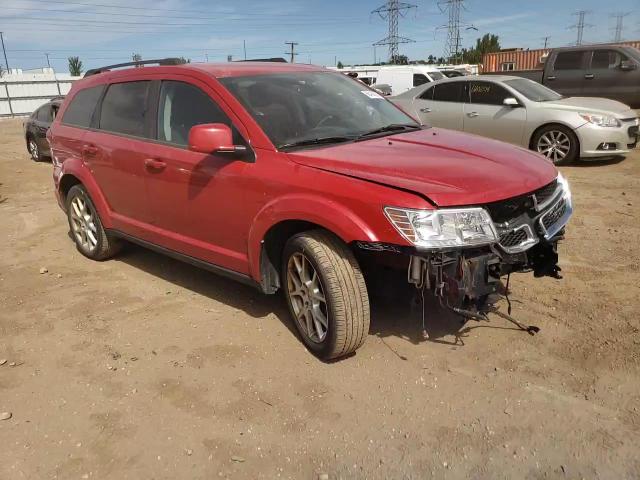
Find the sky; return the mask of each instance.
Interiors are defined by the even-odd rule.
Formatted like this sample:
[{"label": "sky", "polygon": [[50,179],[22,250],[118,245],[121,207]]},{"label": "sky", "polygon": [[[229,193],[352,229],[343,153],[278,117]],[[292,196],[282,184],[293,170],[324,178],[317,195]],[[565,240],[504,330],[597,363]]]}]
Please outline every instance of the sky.
[{"label": "sky", "polygon": [[[67,72],[67,57],[79,56],[86,69],[130,60],[134,52],[146,59],[180,56],[199,62],[227,61],[228,54],[237,60],[246,58],[287,57],[288,41],[296,42],[297,62],[331,66],[338,60],[345,64],[370,63],[376,58],[386,60],[389,47],[372,47],[373,43],[387,36],[387,21],[371,11],[386,2],[382,0],[327,0],[321,1],[269,0],[0,0],[0,29],[3,33],[9,67],[29,69],[47,66],[47,52],[52,67],[59,72]],[[502,47],[542,48],[546,36],[549,46],[566,46],[576,41],[576,30],[568,27],[577,22],[576,10],[587,10],[584,43],[612,41],[616,22],[614,14],[624,14],[623,40],[640,40],[640,0],[615,0],[609,3],[598,0],[465,0],[462,12],[462,46],[469,47],[484,33],[498,34]],[[415,41],[400,45],[400,53],[414,60],[444,55],[448,14],[440,10],[447,6],[436,0],[408,0],[417,7],[408,9],[399,22],[399,34]]]}]

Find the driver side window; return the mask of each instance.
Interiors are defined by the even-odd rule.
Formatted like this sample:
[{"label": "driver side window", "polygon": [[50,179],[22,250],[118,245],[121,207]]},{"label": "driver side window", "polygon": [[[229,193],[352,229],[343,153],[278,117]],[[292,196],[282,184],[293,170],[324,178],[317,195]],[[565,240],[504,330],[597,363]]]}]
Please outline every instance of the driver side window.
[{"label": "driver side window", "polygon": [[176,81],[163,81],[161,86],[157,122],[157,138],[162,141],[180,146],[187,146],[189,131],[195,125],[210,123],[223,123],[233,128],[229,118],[207,94],[198,88],[187,83]]}]

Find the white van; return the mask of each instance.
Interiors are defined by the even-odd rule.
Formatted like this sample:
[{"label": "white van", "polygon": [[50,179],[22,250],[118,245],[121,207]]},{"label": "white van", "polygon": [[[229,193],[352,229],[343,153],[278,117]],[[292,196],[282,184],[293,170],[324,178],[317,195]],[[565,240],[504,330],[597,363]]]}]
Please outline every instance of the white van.
[{"label": "white van", "polygon": [[427,65],[404,65],[402,66],[382,66],[377,73],[376,85],[389,85],[391,88],[392,95],[397,95],[422,84],[446,78],[436,67]]}]

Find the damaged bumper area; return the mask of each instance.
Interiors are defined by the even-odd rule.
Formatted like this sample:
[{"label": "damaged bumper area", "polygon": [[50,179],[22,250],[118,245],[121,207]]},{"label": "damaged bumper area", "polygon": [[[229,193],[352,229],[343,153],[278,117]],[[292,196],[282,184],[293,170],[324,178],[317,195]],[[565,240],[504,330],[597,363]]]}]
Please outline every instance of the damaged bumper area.
[{"label": "damaged bumper area", "polygon": [[[377,250],[383,256],[404,256],[408,281],[422,293],[429,291],[439,299],[441,305],[467,318],[475,318],[495,310],[493,306],[500,296],[508,295],[508,280],[511,273],[531,272],[537,277],[549,276],[560,279],[557,246],[564,234],[564,228],[572,214],[572,203],[569,187],[565,179],[559,176],[552,183],[530,194],[470,209],[453,210],[458,216],[452,220],[440,218],[425,226],[426,222],[417,216],[401,215],[398,208],[386,212],[398,230],[414,243],[414,247],[402,248],[373,244],[360,244],[360,249]],[[432,239],[444,246],[430,247],[426,245]],[[454,241],[455,235],[461,245],[456,247],[446,245]],[[444,234],[447,228],[458,229],[454,233]],[[502,279],[507,279],[507,284],[503,286]]]}]

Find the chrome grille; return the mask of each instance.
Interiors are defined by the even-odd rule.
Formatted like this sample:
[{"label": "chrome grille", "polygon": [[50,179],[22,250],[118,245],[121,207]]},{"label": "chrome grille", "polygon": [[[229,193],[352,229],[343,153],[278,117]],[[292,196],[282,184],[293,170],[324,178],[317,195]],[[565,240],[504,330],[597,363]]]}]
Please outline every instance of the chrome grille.
[{"label": "chrome grille", "polygon": [[527,233],[522,229],[520,230],[514,230],[507,233],[501,237],[499,242],[501,246],[508,248],[517,246],[527,240]]},{"label": "chrome grille", "polygon": [[546,213],[541,217],[541,222],[546,231],[548,230],[556,223],[562,218],[566,211],[567,206],[566,202],[563,198]]},{"label": "chrome grille", "polygon": [[549,202],[555,195],[558,189],[558,184],[556,179],[553,182],[538,190],[534,192],[536,199],[537,204],[539,209]]}]

